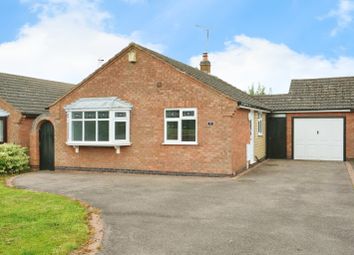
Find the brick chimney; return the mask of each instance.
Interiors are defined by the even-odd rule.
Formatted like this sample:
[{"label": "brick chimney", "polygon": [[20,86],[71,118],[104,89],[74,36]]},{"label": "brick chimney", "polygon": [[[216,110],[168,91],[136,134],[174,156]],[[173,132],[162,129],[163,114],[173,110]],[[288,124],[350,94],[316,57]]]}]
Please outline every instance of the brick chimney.
[{"label": "brick chimney", "polygon": [[211,70],[211,64],[209,60],[208,59],[208,53],[203,53],[202,61],[200,63],[200,70],[209,74],[210,74]]}]

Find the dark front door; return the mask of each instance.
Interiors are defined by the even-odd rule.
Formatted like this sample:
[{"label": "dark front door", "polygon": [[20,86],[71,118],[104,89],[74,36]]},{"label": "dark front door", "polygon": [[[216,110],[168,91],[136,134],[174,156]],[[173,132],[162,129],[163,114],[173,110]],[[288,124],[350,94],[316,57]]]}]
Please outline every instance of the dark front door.
[{"label": "dark front door", "polygon": [[40,169],[43,170],[54,170],[54,127],[48,120],[41,125],[39,132],[40,156]]},{"label": "dark front door", "polygon": [[267,158],[281,159],[285,159],[286,157],[286,118],[284,117],[269,117],[267,123]]}]

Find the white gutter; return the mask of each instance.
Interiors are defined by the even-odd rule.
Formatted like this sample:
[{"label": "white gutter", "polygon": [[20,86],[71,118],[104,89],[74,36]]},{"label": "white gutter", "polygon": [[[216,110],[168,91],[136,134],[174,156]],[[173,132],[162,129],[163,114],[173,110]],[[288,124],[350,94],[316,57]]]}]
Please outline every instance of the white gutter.
[{"label": "white gutter", "polygon": [[336,112],[351,112],[351,110],[349,109],[342,109],[340,110],[307,110],[291,111],[273,111],[272,113],[302,113],[324,113],[331,112],[329,113]]},{"label": "white gutter", "polygon": [[239,105],[238,107],[242,109],[251,110],[261,112],[269,113],[271,112],[267,110],[263,110],[255,108],[243,106]]}]

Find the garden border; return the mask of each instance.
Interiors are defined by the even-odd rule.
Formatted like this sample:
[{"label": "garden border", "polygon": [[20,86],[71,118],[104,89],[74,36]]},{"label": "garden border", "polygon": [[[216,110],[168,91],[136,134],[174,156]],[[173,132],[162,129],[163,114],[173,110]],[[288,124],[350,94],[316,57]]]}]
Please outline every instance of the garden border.
[{"label": "garden border", "polygon": [[[89,228],[89,238],[86,243],[76,250],[70,253],[72,255],[81,255],[79,254],[92,255],[97,254],[101,247],[103,239],[104,231],[104,224],[101,215],[100,209],[94,207],[84,201],[80,200],[67,196],[65,196],[72,200],[77,201],[86,209],[88,217],[87,221]],[[8,178],[5,178],[5,185],[10,188],[17,188],[14,183],[15,179],[20,176],[26,174],[33,174],[33,172],[29,172],[31,173],[26,173],[19,175],[12,176]],[[37,192],[39,191],[32,190],[31,191]],[[54,194],[56,193],[51,193]]]}]

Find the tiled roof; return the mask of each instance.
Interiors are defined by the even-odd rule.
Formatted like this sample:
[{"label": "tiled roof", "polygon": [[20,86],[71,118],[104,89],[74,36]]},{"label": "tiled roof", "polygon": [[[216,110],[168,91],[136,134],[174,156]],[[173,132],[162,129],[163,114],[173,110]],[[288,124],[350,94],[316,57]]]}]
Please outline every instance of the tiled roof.
[{"label": "tiled roof", "polygon": [[333,110],[354,109],[354,77],[337,77],[335,78],[305,79],[297,80],[292,80],[289,92],[288,94],[261,96],[256,97],[257,99],[267,105],[275,111],[319,110]]},{"label": "tiled roof", "polygon": [[0,73],[0,98],[3,99],[25,114],[32,114],[37,115],[43,113],[48,106],[71,89],[75,85],[66,83],[52,81],[16,75],[3,73]]},{"label": "tiled roof", "polygon": [[263,109],[270,109],[266,105],[259,101],[255,98],[226,82],[222,80],[215,76],[206,73],[200,70],[173,59],[134,43],[130,44],[147,52],[168,63],[180,71],[200,81],[216,90],[225,95],[238,102],[243,106],[252,107]]}]

